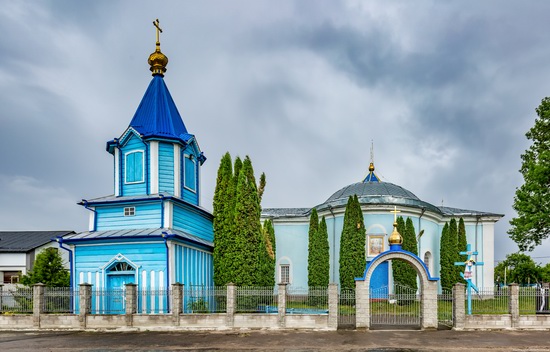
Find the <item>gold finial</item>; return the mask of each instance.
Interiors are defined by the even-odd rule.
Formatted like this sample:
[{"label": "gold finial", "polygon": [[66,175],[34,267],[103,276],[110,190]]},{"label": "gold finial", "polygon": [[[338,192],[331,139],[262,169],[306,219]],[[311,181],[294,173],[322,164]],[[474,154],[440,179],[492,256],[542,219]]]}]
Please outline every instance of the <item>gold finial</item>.
[{"label": "gold finial", "polygon": [[156,28],[156,50],[149,57],[148,62],[151,66],[150,70],[152,71],[153,76],[157,75],[164,76],[164,72],[166,72],[166,67],[168,62],[168,58],[161,52],[160,47],[160,33],[164,32],[160,29],[160,24],[158,18],[152,23]]},{"label": "gold finial", "polygon": [[389,211],[394,214],[393,232],[388,239],[389,244],[392,245],[400,245],[404,242],[402,237],[397,230],[397,213],[401,212],[396,209],[396,205],[393,211]]}]

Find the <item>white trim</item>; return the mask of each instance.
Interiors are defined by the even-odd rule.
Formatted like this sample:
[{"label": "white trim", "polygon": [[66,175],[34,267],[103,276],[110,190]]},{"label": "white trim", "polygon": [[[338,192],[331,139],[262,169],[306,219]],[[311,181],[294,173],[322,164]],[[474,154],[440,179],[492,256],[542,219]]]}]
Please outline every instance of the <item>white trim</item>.
[{"label": "white trim", "polygon": [[114,150],[114,173],[115,177],[114,188],[114,195],[116,196],[120,196],[120,151],[117,147]]},{"label": "white trim", "polygon": [[95,207],[89,207],[90,211],[91,209],[89,216],[89,231],[94,231],[95,217],[96,216]]},{"label": "white trim", "polygon": [[[183,166],[184,172],[184,188],[196,194],[197,192],[197,172],[196,174],[197,166],[196,157],[191,158],[189,157],[193,155],[191,154],[184,154],[184,168]],[[190,188],[186,186],[186,176],[185,178],[186,172],[186,164],[185,159],[189,159],[194,165],[193,171],[194,175],[195,184],[194,185],[194,189]]]},{"label": "white trim", "polygon": [[105,271],[112,263],[117,262],[125,261],[126,262],[133,266],[136,270],[142,266],[138,265],[120,253],[119,253],[115,256],[108,262],[104,265],[99,267],[99,269]]},{"label": "white trim", "polygon": [[[281,265],[288,265],[289,267],[289,277],[288,284],[292,284],[293,280],[293,266],[292,261],[289,257],[285,256],[280,258],[277,261],[276,267],[277,273],[277,283],[281,283]],[[283,262],[284,260],[284,263],[280,263]]]},{"label": "white trim", "polygon": [[174,172],[174,196],[179,197],[181,196],[181,174],[180,170],[181,166],[181,154],[180,149],[181,151],[180,145],[176,144],[174,144],[174,166],[173,164]]},{"label": "white trim", "polygon": [[150,169],[150,194],[159,194],[159,168],[158,164],[159,152],[159,141],[150,141],[150,164],[149,162]]},{"label": "white trim", "polygon": [[169,274],[170,272],[169,279],[169,284],[168,282],[169,288],[171,284],[176,282],[175,279],[175,270],[176,272],[175,263],[175,250],[173,241],[169,240],[171,241],[167,241],[169,257],[170,258],[169,263]]},{"label": "white trim", "polygon": [[172,228],[173,226],[173,203],[170,201],[164,201],[164,211],[163,228]]},{"label": "white trim", "polygon": [[[144,171],[145,165],[145,151],[141,149],[136,149],[124,153],[124,184],[133,184],[144,183],[145,181],[145,175]],[[138,181],[127,181],[128,175],[128,169],[127,167],[128,163],[127,159],[128,155],[133,154],[135,153],[140,153],[142,154],[142,158],[141,179]]]}]

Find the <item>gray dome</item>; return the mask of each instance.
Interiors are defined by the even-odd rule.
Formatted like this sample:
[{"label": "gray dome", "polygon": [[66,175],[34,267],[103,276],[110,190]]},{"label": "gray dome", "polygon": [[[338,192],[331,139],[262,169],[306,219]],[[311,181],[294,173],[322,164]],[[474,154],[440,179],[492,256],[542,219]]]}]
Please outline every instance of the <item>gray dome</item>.
[{"label": "gray dome", "polygon": [[436,212],[441,213],[440,209],[429,203],[422,201],[410,191],[392,183],[384,182],[358,182],[342,188],[329,197],[325,202],[316,208],[323,209],[329,207],[346,206],[349,196],[357,195],[358,199],[361,204],[372,204],[395,205],[409,206],[413,207],[422,208]]}]

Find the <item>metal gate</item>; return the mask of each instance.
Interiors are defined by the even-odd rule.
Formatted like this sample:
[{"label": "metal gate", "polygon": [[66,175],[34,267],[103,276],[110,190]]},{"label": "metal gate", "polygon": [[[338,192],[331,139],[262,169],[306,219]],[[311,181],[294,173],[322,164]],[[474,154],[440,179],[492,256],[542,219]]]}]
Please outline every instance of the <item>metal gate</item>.
[{"label": "metal gate", "polygon": [[396,284],[392,286],[385,286],[370,290],[370,325],[372,329],[381,328],[405,328],[420,329],[421,317],[420,311],[421,305],[421,296],[416,289],[401,285]]},{"label": "metal gate", "polygon": [[441,294],[438,294],[438,300],[437,304],[438,312],[438,327],[441,329],[451,329],[453,326],[453,298],[452,291],[447,289],[442,289]]},{"label": "metal gate", "polygon": [[355,298],[355,290],[346,289],[342,289],[339,294],[338,313],[338,329],[355,329],[356,323]]}]

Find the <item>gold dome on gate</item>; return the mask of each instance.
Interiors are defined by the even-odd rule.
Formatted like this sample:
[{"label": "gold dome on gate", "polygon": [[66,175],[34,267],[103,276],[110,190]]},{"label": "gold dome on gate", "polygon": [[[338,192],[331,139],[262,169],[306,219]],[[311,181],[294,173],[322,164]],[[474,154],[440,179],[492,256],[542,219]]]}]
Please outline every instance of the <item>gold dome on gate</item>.
[{"label": "gold dome on gate", "polygon": [[397,222],[394,222],[393,225],[393,231],[391,235],[389,236],[388,241],[390,245],[401,245],[403,242],[403,238],[397,230]]},{"label": "gold dome on gate", "polygon": [[160,49],[160,41],[159,34],[163,32],[159,25],[159,21],[157,18],[153,23],[156,28],[157,36],[156,47],[156,51],[149,55],[148,62],[151,66],[150,68],[153,76],[158,75],[164,76],[164,72],[166,72],[166,68],[168,61],[167,56],[162,53]]},{"label": "gold dome on gate", "polygon": [[395,206],[393,211],[389,211],[393,213],[394,213],[394,217],[393,230],[392,234],[389,236],[388,241],[390,245],[402,245],[403,242],[403,238],[400,234],[397,229],[397,215],[400,211],[397,210],[396,206]]}]

